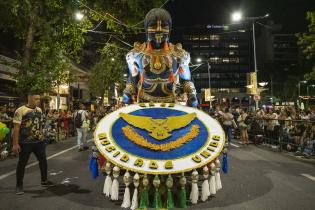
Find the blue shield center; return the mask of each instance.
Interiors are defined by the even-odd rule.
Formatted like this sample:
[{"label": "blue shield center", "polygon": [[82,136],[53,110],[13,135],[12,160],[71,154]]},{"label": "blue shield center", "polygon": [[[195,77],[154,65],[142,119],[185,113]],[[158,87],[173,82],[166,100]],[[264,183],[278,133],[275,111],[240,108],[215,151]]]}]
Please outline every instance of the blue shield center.
[{"label": "blue shield center", "polygon": [[[114,122],[111,132],[112,132],[112,136],[117,146],[118,146],[127,153],[143,158],[147,159],[164,160],[175,159],[187,156],[196,152],[200,149],[206,144],[208,136],[208,131],[204,124],[196,117],[190,124],[185,127],[178,129],[174,130],[169,134],[173,134],[171,136],[163,140],[157,140],[150,136],[148,131],[134,127],[135,126],[130,125],[121,118]],[[192,125],[199,125],[199,133],[197,137],[177,148],[173,149],[169,151],[158,151],[152,150],[148,148],[143,147],[134,143],[126,137],[122,131],[122,128],[126,126],[131,126],[135,132],[142,136],[149,142],[156,144],[164,144],[169,142],[174,141],[183,136],[187,134],[191,130]],[[147,109],[142,109],[129,113],[129,114],[133,115],[151,117],[154,119],[166,119],[167,117],[184,115],[188,114],[182,111],[164,108],[145,108]]]}]

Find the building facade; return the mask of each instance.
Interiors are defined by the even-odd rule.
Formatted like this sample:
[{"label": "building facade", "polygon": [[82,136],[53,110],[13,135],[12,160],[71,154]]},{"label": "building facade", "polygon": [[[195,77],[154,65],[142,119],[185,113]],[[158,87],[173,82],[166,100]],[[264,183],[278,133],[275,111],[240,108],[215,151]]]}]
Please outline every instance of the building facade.
[{"label": "building facade", "polygon": [[[89,73],[81,68],[71,63],[70,70],[71,74],[75,77],[75,82],[68,84],[62,84],[50,93],[45,94],[50,99],[47,108],[56,109],[65,109],[73,107],[73,101],[89,101],[90,97],[88,87],[88,77]],[[17,105],[21,102],[18,97],[14,92],[16,85],[15,75],[18,73],[18,66],[21,64],[16,60],[0,54],[0,105]]]},{"label": "building facade", "polygon": [[200,95],[199,99],[204,103],[203,90],[211,87],[211,94],[218,103],[231,101],[234,99],[241,99],[248,96],[247,92],[248,78],[247,74],[253,71],[251,55],[252,49],[252,42],[251,31],[245,29],[244,25],[233,25],[229,26],[221,25],[208,25],[207,28],[201,28],[190,32],[182,33],[185,35],[179,36],[175,36],[176,41],[181,42],[184,48],[190,53],[193,66],[191,68],[192,75],[197,91]]}]

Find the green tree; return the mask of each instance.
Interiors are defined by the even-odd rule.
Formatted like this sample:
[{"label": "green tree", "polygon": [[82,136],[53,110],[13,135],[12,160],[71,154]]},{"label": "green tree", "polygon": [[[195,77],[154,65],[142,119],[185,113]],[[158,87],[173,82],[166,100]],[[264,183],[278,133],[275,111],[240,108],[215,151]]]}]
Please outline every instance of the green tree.
[{"label": "green tree", "polygon": [[101,56],[99,62],[96,63],[92,69],[91,74],[89,80],[89,90],[93,95],[102,97],[102,102],[104,94],[108,91],[110,87],[114,87],[115,83],[122,87],[124,77],[123,76],[126,71],[127,66],[124,58],[125,56],[122,50],[118,49],[116,45],[111,44],[107,44],[101,51]]},{"label": "green tree", "polygon": [[29,90],[40,90],[44,92],[50,91],[56,83],[65,82],[63,76],[68,69],[71,60],[78,61],[79,53],[84,42],[84,34],[88,28],[92,26],[91,22],[87,17],[80,21],[75,20],[75,12],[80,11],[80,6],[76,0],[44,0],[27,0],[23,1],[15,0],[8,0],[0,2],[0,27],[5,30],[13,30],[17,39],[23,41],[23,47],[20,51],[19,59],[21,63],[17,77],[17,85],[19,93],[25,93]]},{"label": "green tree", "polygon": [[[20,54],[19,59],[22,63],[19,67],[20,72],[17,77],[18,85],[18,89],[20,93],[26,93],[29,89],[45,91],[49,91],[56,85],[67,82],[67,77],[64,77],[65,71],[67,71],[71,61],[79,62],[79,54],[85,41],[84,36],[88,29],[92,29],[92,22],[96,24],[102,20],[106,25],[107,32],[113,33],[126,41],[126,33],[137,33],[143,30],[143,20],[145,15],[151,8],[161,6],[163,2],[162,0],[149,1],[131,0],[47,0],[27,0],[23,1],[15,0],[0,1],[0,27],[1,29],[14,31],[17,38],[23,43],[23,47],[19,50]],[[80,21],[75,20],[75,12],[82,11],[86,17]],[[112,43],[112,38],[111,44],[119,47],[118,43]],[[121,55],[123,51],[118,50],[117,53]],[[101,59],[106,58],[103,53]],[[127,42],[131,41],[127,39]],[[124,61],[124,57],[121,61]]]},{"label": "green tree", "polygon": [[315,80],[315,11],[310,11],[308,12],[307,13],[306,18],[309,22],[308,28],[308,32],[304,33],[298,34],[298,44],[309,63],[311,67],[310,66],[311,71],[309,73],[305,74],[305,79],[310,80]]}]

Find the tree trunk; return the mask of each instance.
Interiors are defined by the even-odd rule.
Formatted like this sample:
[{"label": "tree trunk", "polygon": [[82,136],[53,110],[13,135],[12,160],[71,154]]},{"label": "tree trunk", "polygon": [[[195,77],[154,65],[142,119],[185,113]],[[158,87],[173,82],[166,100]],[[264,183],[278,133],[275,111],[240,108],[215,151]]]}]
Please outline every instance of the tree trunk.
[{"label": "tree trunk", "polygon": [[27,69],[29,66],[31,62],[31,56],[33,43],[34,39],[35,29],[36,11],[36,7],[34,7],[33,11],[32,9],[29,18],[29,22],[28,29],[26,37],[24,49],[22,63],[22,67],[20,70],[23,76],[27,74]]}]

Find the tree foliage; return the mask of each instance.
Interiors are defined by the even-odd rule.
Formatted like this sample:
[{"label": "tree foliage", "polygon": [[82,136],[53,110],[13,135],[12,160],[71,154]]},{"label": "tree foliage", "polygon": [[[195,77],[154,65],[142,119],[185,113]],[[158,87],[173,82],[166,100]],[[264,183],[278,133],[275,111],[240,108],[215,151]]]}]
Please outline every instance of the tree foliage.
[{"label": "tree foliage", "polygon": [[310,80],[315,80],[315,11],[311,11],[307,12],[306,18],[309,22],[308,28],[308,32],[304,33],[298,34],[298,44],[306,58],[309,62],[311,65],[311,71],[305,75],[305,79]]},{"label": "tree foliage", "polygon": [[19,92],[24,93],[31,89],[34,90],[40,90],[44,92],[49,91],[57,84],[66,82],[64,76],[70,64],[70,60],[78,61],[78,55],[84,42],[84,34],[92,25],[89,19],[85,18],[81,21],[75,20],[75,12],[80,11],[80,6],[76,0],[27,0],[23,1],[15,0],[8,0],[0,2],[0,15],[1,13],[0,27],[5,30],[10,30],[14,31],[16,38],[23,41],[23,49],[20,49],[19,59],[22,63],[19,67],[20,72],[17,76],[17,85]]},{"label": "tree foliage", "polygon": [[[80,52],[85,41],[85,35],[89,28],[91,29],[102,20],[107,31],[115,32],[120,39],[126,39],[125,33],[136,33],[143,30],[143,20],[147,12],[152,8],[162,6],[163,0],[148,1],[132,0],[26,0],[22,1],[18,0],[7,0],[5,1],[0,1],[0,29],[14,31],[16,38],[23,42],[23,47],[18,51],[20,52],[19,59],[22,63],[19,67],[20,72],[17,78],[17,85],[20,93],[25,93],[31,89],[45,92],[49,91],[56,85],[69,82],[68,77],[65,76],[68,72],[71,61],[79,62]],[[103,86],[108,88],[108,84],[114,83],[114,79],[120,80],[122,75],[117,75],[119,67],[126,61],[122,55],[127,52],[122,50],[121,43],[119,44],[111,39],[102,51],[100,61],[94,66],[91,78],[91,92],[95,92],[97,88],[94,84],[100,84],[101,93],[105,92]],[[75,13],[79,11],[84,12],[84,18],[80,21],[75,20]],[[110,58],[115,58],[115,68],[113,62],[108,62]],[[102,72],[102,70],[107,74],[99,78]],[[110,49],[117,54],[113,55],[107,49]],[[97,83],[102,78],[105,83]]]},{"label": "tree foliage", "polygon": [[100,61],[96,63],[92,69],[89,81],[89,86],[90,92],[94,95],[103,97],[105,93],[109,90],[110,87],[114,87],[115,83],[122,86],[123,82],[123,76],[125,71],[127,67],[124,57],[124,53],[113,44],[107,44],[101,51],[101,56]]}]

